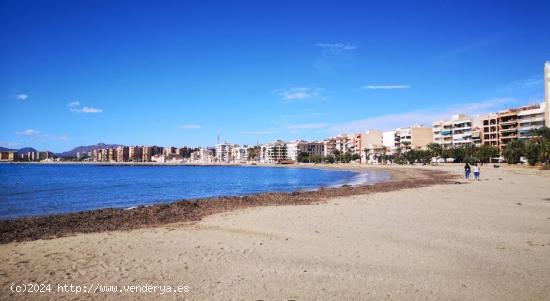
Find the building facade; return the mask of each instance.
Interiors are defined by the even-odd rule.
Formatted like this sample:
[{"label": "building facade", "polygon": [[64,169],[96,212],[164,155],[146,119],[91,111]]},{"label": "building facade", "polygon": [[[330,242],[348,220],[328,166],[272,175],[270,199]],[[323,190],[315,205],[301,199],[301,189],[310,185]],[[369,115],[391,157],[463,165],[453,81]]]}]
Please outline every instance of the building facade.
[{"label": "building facade", "polygon": [[289,160],[287,150],[287,146],[285,142],[281,140],[278,140],[271,143],[265,144],[261,146],[261,161],[265,163],[280,163]]}]

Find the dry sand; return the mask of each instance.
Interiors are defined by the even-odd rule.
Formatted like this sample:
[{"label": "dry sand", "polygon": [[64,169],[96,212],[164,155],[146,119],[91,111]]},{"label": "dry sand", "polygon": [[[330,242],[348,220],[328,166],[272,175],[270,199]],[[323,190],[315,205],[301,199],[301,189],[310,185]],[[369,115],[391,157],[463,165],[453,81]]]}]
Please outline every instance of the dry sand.
[{"label": "dry sand", "polygon": [[[49,240],[41,240],[0,245],[0,300],[62,300],[85,299],[108,300],[172,300],[176,299],[209,300],[317,300],[321,299],[382,300],[550,300],[550,172],[511,168],[482,168],[482,181],[459,185],[451,184],[364,195],[342,197],[314,205],[256,207],[209,216],[199,222],[134,230],[86,234]],[[113,294],[12,294],[9,287],[13,282],[91,285],[188,285],[190,293],[161,295],[153,293]],[[461,166],[431,168],[460,172]]]}]

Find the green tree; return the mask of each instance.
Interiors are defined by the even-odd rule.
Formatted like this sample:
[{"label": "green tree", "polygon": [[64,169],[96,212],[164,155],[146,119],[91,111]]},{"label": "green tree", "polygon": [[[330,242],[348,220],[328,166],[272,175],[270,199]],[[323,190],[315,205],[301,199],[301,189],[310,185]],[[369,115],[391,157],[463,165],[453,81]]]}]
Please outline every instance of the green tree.
[{"label": "green tree", "polygon": [[537,141],[533,139],[525,143],[525,154],[527,158],[528,163],[531,165],[535,165],[540,159],[541,146]]},{"label": "green tree", "polygon": [[476,156],[478,160],[482,163],[489,163],[491,158],[499,156],[499,152],[498,148],[488,145],[482,145],[477,149]]},{"label": "green tree", "polygon": [[300,152],[297,157],[297,161],[301,163],[306,163],[310,162],[310,157],[309,153],[305,152]]},{"label": "green tree", "polygon": [[523,154],[524,156],[525,150],[525,144],[523,141],[519,140],[513,140],[507,144],[503,151],[503,156],[509,165],[510,164],[516,164],[520,162],[520,159]]},{"label": "green tree", "polygon": [[431,154],[432,157],[441,157],[443,152],[443,149],[441,145],[437,143],[431,143],[426,146],[426,147]]}]

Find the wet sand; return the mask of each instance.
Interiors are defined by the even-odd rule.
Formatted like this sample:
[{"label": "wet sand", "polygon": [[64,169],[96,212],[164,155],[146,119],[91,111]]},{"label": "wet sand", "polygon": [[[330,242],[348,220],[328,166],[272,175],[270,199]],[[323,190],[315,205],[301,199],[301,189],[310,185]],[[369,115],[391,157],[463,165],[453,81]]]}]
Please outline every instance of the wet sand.
[{"label": "wet sand", "polygon": [[[482,181],[457,184],[452,180],[449,184],[410,186],[396,190],[384,189],[363,194],[339,192],[319,200],[288,206],[246,206],[203,216],[200,221],[175,223],[126,231],[113,231],[72,235],[61,238],[0,244],[0,299],[32,300],[75,299],[120,300],[180,299],[203,300],[214,299],[291,300],[345,299],[360,300],[549,300],[550,293],[550,173],[531,169],[502,168],[496,169],[482,167]],[[96,294],[11,294],[8,287],[15,281],[46,283],[60,283],[118,285],[136,284],[187,285],[190,289],[189,293],[161,295],[152,293]],[[402,176],[393,182],[405,181],[415,174],[425,173],[414,167],[394,167]],[[460,166],[430,167],[429,171],[454,173],[460,175]]]}]

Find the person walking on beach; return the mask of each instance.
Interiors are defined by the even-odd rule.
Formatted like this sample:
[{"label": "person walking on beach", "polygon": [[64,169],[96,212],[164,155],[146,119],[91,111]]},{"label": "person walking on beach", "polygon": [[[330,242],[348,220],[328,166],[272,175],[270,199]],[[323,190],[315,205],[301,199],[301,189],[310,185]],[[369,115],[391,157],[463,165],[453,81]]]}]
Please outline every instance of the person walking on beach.
[{"label": "person walking on beach", "polygon": [[467,162],[464,167],[465,173],[465,179],[468,180],[469,180],[469,178],[471,170],[470,166]]},{"label": "person walking on beach", "polygon": [[479,181],[480,179],[480,169],[477,163],[475,163],[473,169],[474,174],[475,178],[475,180]]}]

